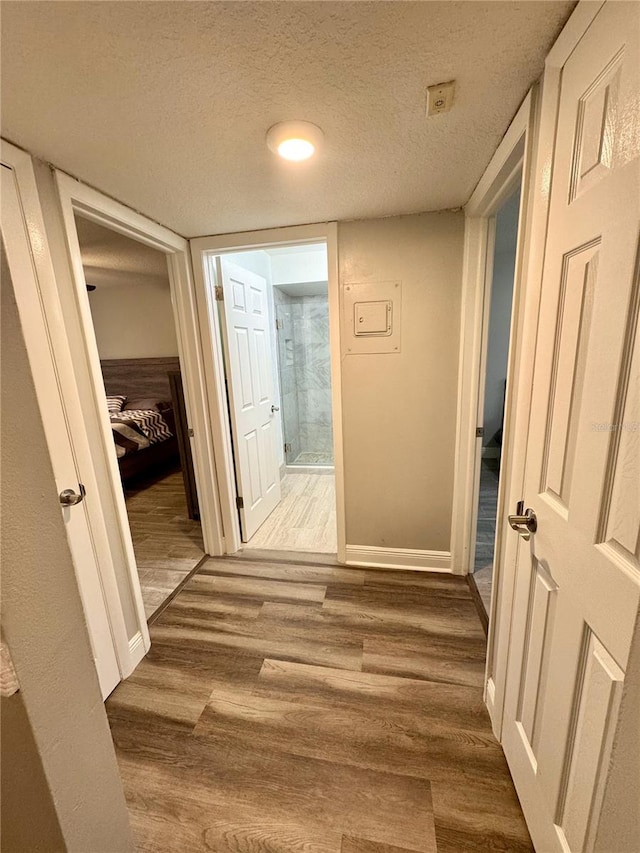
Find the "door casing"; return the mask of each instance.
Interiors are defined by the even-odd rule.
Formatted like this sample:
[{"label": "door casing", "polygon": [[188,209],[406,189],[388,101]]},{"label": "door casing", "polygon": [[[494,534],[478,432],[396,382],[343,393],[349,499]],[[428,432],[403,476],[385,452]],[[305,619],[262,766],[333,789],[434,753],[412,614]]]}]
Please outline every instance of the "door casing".
[{"label": "door casing", "polygon": [[215,555],[219,520],[216,480],[212,473],[212,449],[206,413],[206,390],[202,381],[201,358],[198,337],[193,334],[197,321],[187,240],[60,171],[55,171],[55,179],[61,208],[68,259],[72,272],[71,292],[65,293],[67,313],[72,315],[67,323],[67,332],[72,350],[85,370],[83,407],[97,463],[105,474],[100,481],[102,508],[106,517],[117,520],[117,537],[112,537],[112,550],[121,570],[127,574],[136,599],[139,594],[139,584],[128,519],[110,426],[105,415],[104,386],[86,286],[75,220],[77,214],[157,250],[167,256],[168,270],[189,429],[193,430],[192,451],[205,551]]},{"label": "door casing", "polygon": [[336,488],[337,545],[337,560],[344,564],[346,550],[342,421],[341,359],[340,327],[340,301],[337,242],[337,223],[332,222],[198,238],[190,241],[203,349],[215,458],[220,490],[220,502],[224,533],[219,543],[222,553],[234,553],[241,548],[240,530],[236,505],[237,490],[235,481],[231,433],[228,412],[223,351],[217,304],[212,297],[210,283],[217,282],[216,257],[223,254],[281,246],[320,243],[325,243],[327,248],[333,433],[334,439],[334,464]]}]

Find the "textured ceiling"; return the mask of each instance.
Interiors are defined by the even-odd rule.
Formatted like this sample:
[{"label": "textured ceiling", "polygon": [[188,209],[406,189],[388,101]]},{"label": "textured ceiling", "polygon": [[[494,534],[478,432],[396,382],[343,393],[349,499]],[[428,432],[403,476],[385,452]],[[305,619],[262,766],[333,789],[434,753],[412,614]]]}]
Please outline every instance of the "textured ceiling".
[{"label": "textured ceiling", "polygon": [[169,286],[166,254],[82,217],[76,215],[76,224],[86,282],[98,286],[127,285],[143,282]]},{"label": "textured ceiling", "polygon": [[[2,135],[187,236],[203,235],[333,219],[361,218],[455,207],[466,202],[530,85],[542,73],[544,57],[575,3],[568,2],[258,2],[2,2]],[[280,161],[265,146],[265,132],[273,123],[290,118],[310,120],[323,127],[327,139],[319,157],[296,165]],[[453,112],[425,119],[426,86],[456,78],[457,97]]]}]

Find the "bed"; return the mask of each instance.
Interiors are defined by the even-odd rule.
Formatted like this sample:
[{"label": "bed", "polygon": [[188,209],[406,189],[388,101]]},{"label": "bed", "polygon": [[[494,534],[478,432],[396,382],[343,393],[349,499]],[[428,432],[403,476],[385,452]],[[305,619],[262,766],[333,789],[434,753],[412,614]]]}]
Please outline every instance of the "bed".
[{"label": "bed", "polygon": [[155,478],[180,465],[180,453],[176,425],[176,413],[168,374],[180,371],[178,358],[161,358],[102,360],[101,365],[110,411],[110,416],[121,476],[124,483],[135,477]]}]

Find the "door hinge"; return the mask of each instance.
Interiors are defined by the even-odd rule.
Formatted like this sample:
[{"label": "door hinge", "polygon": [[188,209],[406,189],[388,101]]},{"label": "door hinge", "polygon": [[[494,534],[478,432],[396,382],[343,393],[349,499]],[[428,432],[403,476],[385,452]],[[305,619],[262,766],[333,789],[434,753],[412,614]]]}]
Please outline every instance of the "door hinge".
[{"label": "door hinge", "polygon": [[476,433],[476,437],[483,437],[484,435],[484,427],[477,427],[476,430],[475,435]]},{"label": "door hinge", "polygon": [[276,330],[280,330],[283,329],[284,325],[284,321],[281,319],[276,319],[275,322]]},{"label": "door hinge", "polygon": [[194,432],[193,428],[189,428],[188,431],[188,436],[190,437],[194,437]]},{"label": "door hinge", "polygon": [[224,301],[224,295],[223,286],[221,285],[216,285],[214,291],[215,289],[215,300],[220,302]]},{"label": "door hinge", "polygon": [[236,505],[238,509],[243,509],[244,507],[244,502],[243,497],[239,496],[237,497],[236,498]]},{"label": "door hinge", "polygon": [[290,443],[285,443],[284,446],[284,451],[285,453],[289,453],[292,451],[292,447]]}]

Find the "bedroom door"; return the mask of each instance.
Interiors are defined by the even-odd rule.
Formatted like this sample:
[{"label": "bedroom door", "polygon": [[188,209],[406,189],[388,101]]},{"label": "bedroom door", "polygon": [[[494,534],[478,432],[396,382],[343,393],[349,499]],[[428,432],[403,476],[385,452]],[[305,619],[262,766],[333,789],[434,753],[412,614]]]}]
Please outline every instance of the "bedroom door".
[{"label": "bedroom door", "polygon": [[[3,275],[2,288],[12,288],[22,328],[51,460],[61,510],[86,619],[91,647],[103,697],[113,690],[121,678],[107,605],[104,596],[97,552],[105,547],[105,533],[90,522],[86,504],[97,497],[88,480],[86,499],[78,466],[70,424],[68,402],[63,391],[64,380],[60,375],[70,367],[60,361],[60,349],[54,354],[49,325],[54,309],[43,294],[25,218],[25,212],[14,170],[3,164],[0,168],[1,173],[3,268],[6,259],[8,275]],[[38,247],[46,263],[46,243]],[[34,226],[32,210],[30,222]]]},{"label": "bedroom door", "polygon": [[228,381],[231,419],[242,541],[247,542],[276,507],[281,500],[280,479],[275,440],[274,413],[277,409],[274,403],[272,384],[271,341],[272,330],[269,320],[267,283],[265,279],[234,264],[223,256],[221,260],[223,300],[225,358],[228,368]]},{"label": "bedroom door", "polygon": [[640,225],[638,115],[640,6],[610,1],[604,5],[562,69],[529,430],[524,505],[537,515],[537,529],[526,530],[522,508],[511,521],[521,528],[503,728],[503,745],[536,849],[547,852],[593,851],[620,703],[640,600],[640,267],[638,237]]}]

